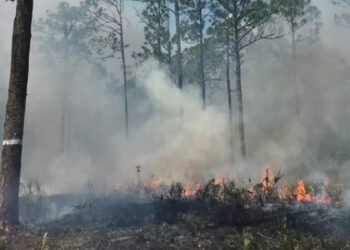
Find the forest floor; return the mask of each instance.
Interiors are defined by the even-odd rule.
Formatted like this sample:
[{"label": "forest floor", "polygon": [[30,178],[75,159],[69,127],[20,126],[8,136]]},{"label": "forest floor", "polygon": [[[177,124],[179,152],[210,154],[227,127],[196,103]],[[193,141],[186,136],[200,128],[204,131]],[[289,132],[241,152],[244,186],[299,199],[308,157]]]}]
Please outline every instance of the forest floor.
[{"label": "forest floor", "polygon": [[[342,205],[335,201],[327,204],[312,202],[300,202],[296,200],[280,199],[272,193],[257,192],[253,197],[249,191],[237,187],[230,183],[219,185],[211,181],[193,196],[184,197],[182,185],[173,184],[166,193],[148,198],[143,198],[138,195],[133,196],[128,191],[125,196],[114,195],[101,197],[92,195],[85,196],[83,200],[76,196],[68,195],[37,198],[32,196],[23,197],[20,201],[20,212],[23,221],[27,220],[14,234],[0,237],[0,249],[26,250],[35,249],[43,250],[56,249],[99,249],[103,250],[114,249],[132,250],[137,249],[144,250],[177,249],[181,250],[192,249],[263,249],[303,250],[320,249],[325,250],[350,249],[350,208]],[[57,211],[66,211],[67,203],[73,210],[61,216],[39,223],[38,218],[48,212],[50,207],[55,207]],[[77,200],[84,201],[76,204]]]},{"label": "forest floor", "polygon": [[118,226],[113,223],[101,224],[97,223],[88,225],[76,223],[71,224],[66,221],[60,221],[52,222],[41,225],[21,227],[12,237],[0,237],[0,249],[26,250],[35,249],[43,250],[54,249],[100,249],[104,250],[113,249],[133,250],[138,249],[142,250],[151,249],[177,249],[181,250],[190,249],[265,249],[301,250],[322,249],[326,250],[337,249],[350,249],[350,235],[327,235],[294,226],[287,222],[285,218],[277,218],[271,221],[253,225],[240,227],[230,226],[218,226],[198,216],[184,215],[174,223],[149,223],[141,225]]},{"label": "forest floor", "polygon": [[1,238],[1,249],[27,250],[32,249],[116,249],[214,249],[306,249],[350,249],[350,238],[346,238],[338,239],[330,237],[318,237],[292,230],[280,229],[262,226],[248,227],[241,229],[237,229],[233,227],[212,227],[209,225],[202,225],[195,221],[196,226],[191,225],[193,222],[188,221],[187,223],[165,224],[151,224],[146,226],[136,227],[115,228],[99,227],[86,229],[72,228],[59,228],[54,225],[49,229],[39,228],[32,229],[24,228],[20,229],[12,238]]}]

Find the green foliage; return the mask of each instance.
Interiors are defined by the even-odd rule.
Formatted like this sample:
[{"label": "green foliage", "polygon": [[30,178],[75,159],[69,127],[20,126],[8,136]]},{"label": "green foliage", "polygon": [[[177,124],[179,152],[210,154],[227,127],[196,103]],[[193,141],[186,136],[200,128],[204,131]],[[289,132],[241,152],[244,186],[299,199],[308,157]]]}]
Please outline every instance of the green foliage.
[{"label": "green foliage", "polygon": [[208,0],[184,0],[183,3],[185,16],[183,20],[182,28],[183,32],[183,37],[186,42],[192,43],[194,42],[199,43],[199,38],[200,40],[201,34],[199,33],[204,33],[207,25],[209,15],[208,4]]},{"label": "green foliage", "polygon": [[68,56],[78,56],[81,58],[89,59],[92,53],[89,47],[88,42],[92,33],[95,29],[94,24],[88,17],[86,14],[86,6],[82,3],[78,6],[71,6],[66,2],[60,2],[55,11],[47,11],[46,17],[40,18],[32,24],[34,33],[40,40],[40,50],[49,53],[56,53],[62,55],[65,61]]},{"label": "green foliage", "polygon": [[309,31],[308,36],[304,36],[299,34],[296,42],[310,43],[318,39],[319,32],[319,28],[321,24],[319,21],[320,17],[320,12],[318,8],[312,4],[311,0],[274,0],[272,3],[278,10],[279,15],[287,22],[292,33],[295,32],[303,27],[308,24],[313,24],[314,26]]},{"label": "green foliage", "polygon": [[212,5],[212,10],[215,14],[214,22],[215,26],[218,31],[210,31],[216,36],[218,40],[225,41],[227,35],[232,46],[241,51],[252,44],[262,39],[272,39],[280,36],[279,27],[273,23],[269,24],[273,16],[277,11],[277,9],[267,1],[257,0],[231,1],[227,0],[218,0],[218,4]]},{"label": "green foliage", "polygon": [[156,221],[171,223],[175,223],[178,219],[180,214],[188,212],[188,204],[186,204],[186,200],[184,196],[184,189],[182,183],[173,183],[170,187],[168,191],[156,198],[153,203],[154,215]]},{"label": "green foliage", "polygon": [[39,51],[46,57],[45,58],[55,71],[60,70],[65,71],[61,74],[64,82],[68,81],[67,75],[72,75],[74,71],[74,67],[68,67],[68,65],[80,64],[84,61],[91,65],[91,75],[99,80],[107,76],[106,68],[100,62],[96,60],[96,54],[91,42],[97,33],[98,29],[97,24],[88,11],[95,6],[95,2],[88,1],[81,1],[79,5],[73,6],[66,2],[60,2],[54,11],[47,11],[45,16],[33,22],[33,32],[35,39],[38,39]]},{"label": "green foliage", "polygon": [[350,0],[332,0],[333,3],[338,6],[342,7],[342,9],[347,8],[348,11],[344,13],[336,14],[335,17],[335,23],[339,26],[343,27],[350,28],[350,13],[349,15]]},{"label": "green foliage", "polygon": [[155,217],[156,221],[165,221],[170,223],[174,222],[184,215],[186,218],[190,218],[194,217],[207,223],[229,225],[240,225],[244,219],[245,214],[244,207],[244,201],[243,197],[245,192],[244,190],[236,187],[233,181],[225,182],[221,184],[216,184],[214,179],[210,180],[197,190],[194,196],[185,197],[183,185],[180,183],[173,183],[165,193],[155,199],[153,203]]},{"label": "green foliage", "polygon": [[215,184],[215,179],[212,179],[204,185],[202,189],[198,190],[196,193],[196,198],[204,202],[208,202],[212,203],[217,201],[219,198],[219,194],[221,187],[219,184]]},{"label": "green foliage", "polygon": [[170,63],[172,50],[171,43],[170,26],[170,15],[166,0],[146,0],[148,1],[143,1],[146,5],[142,12],[138,14],[141,21],[145,25],[144,27],[145,41],[142,47],[141,46],[142,52],[133,52],[133,57],[141,62],[151,57],[154,57],[158,60],[162,62]]},{"label": "green foliage", "polygon": [[92,37],[90,41],[91,46],[95,49],[97,53],[100,58],[105,59],[120,56],[121,50],[129,47],[128,44],[124,44],[121,38],[124,34],[123,27],[124,19],[124,0],[85,0],[85,4],[87,8],[87,12],[91,20],[95,23],[96,31]]},{"label": "green foliage", "polygon": [[172,184],[169,190],[168,194],[168,198],[174,200],[180,200],[183,196],[185,191],[183,185],[179,182],[175,182],[177,183]]},{"label": "green foliage", "polygon": [[243,245],[244,249],[252,249],[253,244],[254,240],[254,235],[250,232],[250,228],[245,228],[243,231]]},{"label": "green foliage", "polygon": [[331,0],[331,1],[333,4],[342,6],[345,5],[350,5],[350,0]]},{"label": "green foliage", "polygon": [[284,217],[282,221],[281,220],[280,231],[282,235],[281,249],[294,249],[294,236],[293,231],[289,229],[289,227],[287,219]]},{"label": "green foliage", "polygon": [[[219,48],[217,43],[211,38],[206,38],[203,45],[205,51],[204,56],[205,65],[204,63],[205,74],[206,78],[205,79],[207,83],[209,88],[213,90],[220,88],[219,82],[224,80],[224,74],[225,66],[223,63],[224,51]],[[200,51],[199,45],[194,45],[183,50],[183,63],[184,67],[183,71],[185,79],[188,84],[200,84],[200,73],[199,69]]]}]

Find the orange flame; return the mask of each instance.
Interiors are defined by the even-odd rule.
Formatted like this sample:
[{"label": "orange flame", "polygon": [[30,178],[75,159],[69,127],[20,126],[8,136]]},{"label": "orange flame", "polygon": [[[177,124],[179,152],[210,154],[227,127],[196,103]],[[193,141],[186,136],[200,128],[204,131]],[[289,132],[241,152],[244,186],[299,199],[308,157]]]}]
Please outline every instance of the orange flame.
[{"label": "orange flame", "polygon": [[274,186],[274,174],[272,168],[273,167],[266,167],[264,170],[262,182],[263,190],[268,192],[272,190],[273,190]]},{"label": "orange flame", "polygon": [[184,192],[184,196],[187,197],[192,196],[194,191],[193,185],[194,186],[193,182],[189,182],[185,185]]},{"label": "orange flame", "polygon": [[196,193],[202,189],[202,184],[200,183],[195,184],[192,182],[188,182],[185,186],[184,190],[184,194],[182,194],[186,197],[194,196]]},{"label": "orange flame", "polygon": [[310,202],[312,201],[312,197],[311,194],[308,194],[305,187],[304,181],[302,179],[298,179],[297,181],[297,185],[294,194],[295,194],[298,201],[301,202]]},{"label": "orange flame", "polygon": [[328,190],[330,183],[327,179],[322,187],[322,192],[319,194],[315,196],[315,202],[321,203],[329,205],[333,203],[332,199],[329,194],[327,190]]},{"label": "orange flame", "polygon": [[227,172],[226,174],[225,172],[215,177],[215,179],[214,184],[217,185],[223,185],[227,179]]}]

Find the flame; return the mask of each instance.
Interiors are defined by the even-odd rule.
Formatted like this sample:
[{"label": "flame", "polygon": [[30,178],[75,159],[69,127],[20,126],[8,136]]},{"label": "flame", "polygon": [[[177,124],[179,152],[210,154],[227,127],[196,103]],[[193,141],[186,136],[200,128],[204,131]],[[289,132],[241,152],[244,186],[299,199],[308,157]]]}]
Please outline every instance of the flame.
[{"label": "flame", "polygon": [[149,178],[149,179],[145,181],[144,186],[147,189],[151,191],[156,194],[161,194],[162,190],[161,189],[161,185],[162,181],[161,180],[157,178],[152,174]]},{"label": "flame", "polygon": [[217,175],[214,180],[215,180],[214,183],[216,185],[223,185],[226,181],[228,177],[227,173],[225,171],[224,173]]},{"label": "flame", "polygon": [[305,185],[303,180],[302,179],[298,179],[297,181],[297,185],[294,194],[296,195],[296,199],[300,202],[311,202],[312,200],[312,195],[307,193]]},{"label": "flame", "polygon": [[192,196],[194,192],[194,184],[193,182],[189,182],[185,185],[184,192],[184,196],[187,197]]},{"label": "flame", "polygon": [[320,203],[329,205],[333,204],[337,204],[337,202],[333,201],[331,196],[328,191],[329,189],[330,183],[327,179],[322,186],[321,191],[316,193],[307,190],[305,183],[303,179],[297,179],[295,188],[291,189],[286,186],[276,188],[275,177],[272,166],[268,166],[264,168],[262,180],[260,184],[256,185],[252,184],[249,190],[253,198],[263,195],[268,196],[272,194],[276,190],[279,194],[282,199],[295,200],[299,202],[309,202]]},{"label": "flame", "polygon": [[274,188],[274,181],[273,183],[274,178],[274,174],[272,168],[273,167],[266,167],[264,170],[262,182],[263,190],[267,192],[269,192],[273,190]]},{"label": "flame", "polygon": [[294,199],[294,195],[287,186],[282,186],[280,189],[279,193],[282,199],[290,199],[290,200]]},{"label": "flame", "polygon": [[194,184],[194,182],[189,182],[185,185],[184,192],[184,197],[188,197],[193,196],[199,191],[202,189],[202,184],[200,183]]},{"label": "flame", "polygon": [[[341,201],[333,200],[330,194],[330,183],[327,179],[323,185],[318,186],[314,189],[307,189],[303,179],[297,179],[296,184],[294,188],[288,188],[288,186],[277,187],[276,178],[281,179],[275,176],[272,164],[264,168],[261,182],[257,184],[253,184],[249,179],[251,185],[249,189],[250,193],[250,198],[253,200],[261,199],[261,197],[265,198],[274,197],[273,195],[277,192],[281,199],[290,200],[295,200],[299,202],[311,202],[329,205],[339,205]],[[115,186],[115,190],[124,192],[133,191],[140,194],[149,194],[150,191],[155,194],[159,195],[165,192],[171,182],[165,179],[157,178],[153,174],[144,183],[137,183],[131,182]],[[198,182],[189,181],[184,185],[182,197],[191,197],[197,195],[203,188],[202,183]],[[214,184],[223,187],[228,180],[227,173],[223,173],[216,176],[214,180]]]},{"label": "flame", "polygon": [[251,198],[254,200],[261,200],[262,196],[266,197],[271,196],[275,189],[275,176],[272,165],[269,165],[263,169],[263,176],[261,182],[261,183],[256,184],[252,182],[249,180],[251,184],[249,190],[250,195],[251,193]]},{"label": "flame", "polygon": [[322,190],[320,194],[316,195],[314,199],[315,201],[316,202],[325,204],[330,205],[334,202],[333,201],[331,197],[328,192],[329,187],[330,183],[329,180],[326,180],[324,183],[323,187],[322,185]]},{"label": "flame", "polygon": [[305,188],[304,180],[298,178],[296,188],[294,194],[299,202],[311,202],[320,203],[328,205],[332,205],[333,201],[327,190],[328,190],[330,183],[329,181],[325,181],[325,182],[322,186],[322,188],[321,193],[315,194],[311,192],[312,193],[307,193],[306,186]]}]

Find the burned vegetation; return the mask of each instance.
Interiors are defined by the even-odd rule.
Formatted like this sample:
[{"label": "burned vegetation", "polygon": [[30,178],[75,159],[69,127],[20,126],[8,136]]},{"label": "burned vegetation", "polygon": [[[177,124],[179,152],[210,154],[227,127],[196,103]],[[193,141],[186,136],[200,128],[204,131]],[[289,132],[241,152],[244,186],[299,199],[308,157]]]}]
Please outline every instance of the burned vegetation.
[{"label": "burned vegetation", "polygon": [[[204,183],[192,184],[175,183],[168,185],[149,182],[126,185],[105,194],[98,193],[92,185],[88,184],[85,194],[51,196],[44,196],[37,183],[22,184],[23,195],[20,201],[20,210],[24,224],[12,237],[2,238],[2,245],[13,249],[169,249],[348,249],[350,242],[348,236],[350,232],[350,215],[340,196],[341,189],[330,183],[318,183],[306,184],[300,179],[293,185],[286,186],[282,185],[283,176],[279,171],[275,174],[272,169],[266,168],[261,182],[254,183],[250,179],[247,188],[242,188],[243,184],[224,177],[212,179]],[[66,210],[65,214],[51,214],[51,218],[43,211],[52,211],[53,207],[61,211]]]}]

